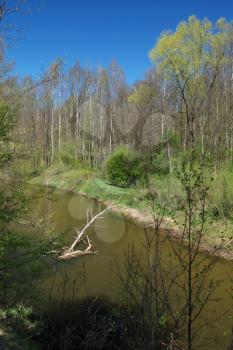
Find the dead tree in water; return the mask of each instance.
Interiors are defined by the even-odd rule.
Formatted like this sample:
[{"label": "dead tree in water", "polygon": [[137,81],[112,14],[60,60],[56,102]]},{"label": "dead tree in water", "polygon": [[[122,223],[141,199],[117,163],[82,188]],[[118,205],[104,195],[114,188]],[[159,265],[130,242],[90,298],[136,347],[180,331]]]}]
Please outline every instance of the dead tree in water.
[{"label": "dead tree in water", "polygon": [[86,249],[82,250],[74,249],[78,245],[85,234],[87,229],[98,219],[102,218],[104,213],[105,213],[111,209],[107,208],[92,217],[90,221],[88,221],[84,228],[80,231],[76,229],[77,236],[72,244],[69,248],[64,250],[62,254],[58,256],[58,260],[66,260],[83,256],[88,255],[95,254],[99,253],[96,250],[95,253],[92,249],[92,245],[88,236],[87,234],[86,236],[88,245]]}]

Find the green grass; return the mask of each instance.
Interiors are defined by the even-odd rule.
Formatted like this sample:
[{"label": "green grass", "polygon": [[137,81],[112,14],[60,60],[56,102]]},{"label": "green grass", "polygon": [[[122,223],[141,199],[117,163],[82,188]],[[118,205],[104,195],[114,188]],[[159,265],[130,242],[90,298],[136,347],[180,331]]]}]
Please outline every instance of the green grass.
[{"label": "green grass", "polygon": [[[135,187],[127,188],[114,186],[104,179],[102,174],[87,168],[79,168],[71,170],[65,167],[51,167],[41,175],[30,180],[30,184],[45,185],[64,190],[69,190],[86,193],[89,197],[110,202],[117,205],[137,209],[146,213],[148,212],[148,201],[146,195],[149,191],[139,187]],[[231,215],[231,209],[233,206],[233,176],[229,174],[226,181],[226,174],[219,172],[213,181],[210,187],[209,201],[207,211],[207,218],[205,226],[206,239],[207,243],[213,246],[221,244],[229,251],[233,251],[231,241],[233,238],[233,219]],[[173,218],[176,226],[182,228],[184,220],[185,197],[183,189],[179,180],[173,176],[169,175],[156,175],[151,177],[149,190],[157,199],[157,210],[159,215],[161,207],[165,206],[165,216]],[[225,184],[227,181],[229,194],[227,203],[224,203],[224,194],[222,195],[221,190],[216,190],[217,184],[221,183]],[[213,211],[218,208],[218,215],[213,215]],[[227,213],[226,217],[223,213]]]},{"label": "green grass", "polygon": [[80,168],[72,170],[69,169],[64,167],[51,167],[41,174],[41,175],[30,180],[29,183],[39,185],[43,185],[55,187],[60,189],[69,190],[76,190],[78,186],[89,178],[93,176],[93,172],[89,169],[85,168]]},{"label": "green grass", "polygon": [[[103,178],[102,174],[87,168],[70,169],[57,167],[52,167],[48,169],[41,175],[30,180],[29,183],[37,185],[44,185],[66,190],[81,191],[94,198],[112,202],[116,204],[123,205],[133,208],[140,209],[147,209],[148,203],[146,196],[147,191],[140,186],[127,188],[125,187],[120,187],[110,184],[107,180]],[[183,195],[179,181],[170,176],[155,176],[151,178],[151,186],[150,190],[156,192],[159,204],[168,208],[169,213],[174,212],[180,208],[183,202]]]},{"label": "green grass", "polygon": [[81,191],[82,191],[95,198],[104,200],[106,201],[110,201],[119,205],[125,205],[125,206],[137,209],[146,209],[147,203],[144,197],[144,192],[142,189],[132,188],[122,188],[109,184],[105,181],[99,178],[95,178],[90,180],[89,180],[81,186]]},{"label": "green grass", "polygon": [[41,175],[30,180],[29,183],[37,185],[44,185],[66,190],[80,191],[85,193],[91,197],[94,198],[112,202],[116,204],[120,204],[134,208],[139,208],[145,207],[146,203],[142,201],[143,194],[143,190],[134,188],[123,188],[112,185],[103,179],[101,179],[101,174],[95,173],[89,169],[81,168],[73,170],[68,170],[57,168],[50,168]]}]

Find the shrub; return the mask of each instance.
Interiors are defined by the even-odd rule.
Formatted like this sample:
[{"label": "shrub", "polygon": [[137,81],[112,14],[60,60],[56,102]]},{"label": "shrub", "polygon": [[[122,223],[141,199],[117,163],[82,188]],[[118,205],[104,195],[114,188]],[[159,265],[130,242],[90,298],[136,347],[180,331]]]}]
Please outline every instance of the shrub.
[{"label": "shrub", "polygon": [[169,174],[170,170],[169,163],[167,157],[161,153],[162,154],[156,154],[153,159],[152,162],[152,166],[153,172],[160,175],[164,175]]},{"label": "shrub", "polygon": [[212,214],[216,216],[223,217],[229,219],[233,218],[233,174],[232,170],[221,170],[216,176],[213,181],[209,194],[209,205],[212,210]]},{"label": "shrub", "polygon": [[[41,323],[42,325],[41,330],[38,334],[36,339],[43,349],[104,349],[145,349],[149,348],[151,337],[147,321],[148,320],[142,319],[141,308],[136,304],[134,308],[110,302],[105,298],[98,298],[90,297],[85,299],[72,301],[68,300],[59,306],[53,303],[55,307],[49,308],[43,313]],[[159,350],[164,348],[163,343],[168,341],[168,337],[169,333],[165,326],[155,330],[154,341],[155,348]]]},{"label": "shrub", "polygon": [[32,161],[28,160],[20,159],[12,163],[12,164],[9,168],[8,166],[8,170],[12,176],[15,176],[23,178],[28,178],[32,176],[35,176],[39,174],[42,168],[40,170],[39,168],[35,169],[35,168]]},{"label": "shrub", "polygon": [[62,163],[66,166],[71,167],[76,167],[77,165],[77,158],[75,155],[75,148],[74,144],[70,143],[67,143],[63,145],[60,156],[61,158]]},{"label": "shrub", "polygon": [[185,195],[182,184],[181,183],[178,179],[172,176],[165,176],[167,177],[161,176],[155,176],[151,178],[151,191],[156,193],[157,198],[160,205],[165,207],[168,210],[176,211],[178,210],[182,210],[184,207],[185,199]]},{"label": "shrub", "polygon": [[32,312],[32,308],[25,305],[21,303],[17,303],[16,305],[10,306],[5,309],[1,308],[0,311],[1,335],[0,338],[0,348],[3,349],[34,350],[38,350],[39,348],[31,339],[37,331],[39,324],[35,318]]},{"label": "shrub", "polygon": [[0,286],[0,294],[1,306],[13,305],[15,301],[29,302],[29,300],[33,300],[38,291],[35,281],[41,279],[48,268],[45,262],[40,258],[44,255],[48,248],[47,243],[40,242],[34,238],[30,238],[20,234],[11,232],[1,232],[0,251],[0,269],[1,273]]},{"label": "shrub", "polygon": [[119,147],[113,152],[111,156],[107,159],[106,164],[107,175],[112,184],[119,186],[129,186],[134,184],[138,181],[143,181],[147,175],[146,166],[141,157],[137,153],[132,151],[129,149],[123,147]]}]

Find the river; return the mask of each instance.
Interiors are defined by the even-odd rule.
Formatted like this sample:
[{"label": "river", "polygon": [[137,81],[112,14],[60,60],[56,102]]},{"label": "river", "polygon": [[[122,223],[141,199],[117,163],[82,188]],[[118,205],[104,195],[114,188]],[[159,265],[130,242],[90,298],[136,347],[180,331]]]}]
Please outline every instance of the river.
[{"label": "river", "polygon": [[[111,268],[113,262],[116,261],[121,264],[124,258],[125,251],[134,243],[135,251],[141,251],[145,236],[143,228],[134,224],[126,219],[120,214],[109,212],[103,220],[98,220],[89,232],[90,238],[93,244],[93,250],[99,251],[98,255],[92,255],[67,261],[57,262],[49,258],[48,263],[52,266],[54,273],[43,284],[43,289],[55,298],[68,297],[72,294],[101,296],[104,295],[113,300],[119,300],[121,293],[121,285],[118,278]],[[212,276],[216,282],[221,280],[220,284],[214,292],[212,296],[213,301],[208,304],[201,315],[202,320],[205,319],[205,327],[199,331],[197,344],[194,348],[205,350],[218,350],[222,349],[226,350],[230,340],[230,333],[233,323],[233,294],[231,278],[233,278],[233,263],[219,259],[218,260],[212,272]],[[46,227],[51,227],[52,231],[60,235],[64,235],[66,243],[72,243],[75,235],[75,228],[81,228],[85,225],[87,218],[87,212],[97,212],[99,208],[99,204],[95,201],[71,192],[55,191],[47,196],[47,189],[44,194],[33,201],[33,209]],[[171,246],[169,240],[165,240],[160,248],[170,256],[171,252]]]}]

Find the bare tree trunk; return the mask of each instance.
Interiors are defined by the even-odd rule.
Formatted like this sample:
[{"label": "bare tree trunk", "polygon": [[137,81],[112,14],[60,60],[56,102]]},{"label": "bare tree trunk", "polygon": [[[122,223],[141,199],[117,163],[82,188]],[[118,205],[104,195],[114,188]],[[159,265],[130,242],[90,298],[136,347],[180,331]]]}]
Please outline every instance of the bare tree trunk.
[{"label": "bare tree trunk", "polygon": [[57,104],[59,105],[58,108],[59,108],[58,115],[58,162],[60,165],[61,148],[61,89],[60,82],[60,78],[59,76],[59,80],[58,89],[59,89],[58,94],[59,103]]},{"label": "bare tree trunk", "polygon": [[172,173],[172,169],[173,171],[172,166],[172,162],[171,151],[169,142],[168,140],[167,145],[168,156],[169,164],[169,169],[170,173]]},{"label": "bare tree trunk", "polygon": [[54,112],[53,101],[52,103],[51,118],[51,136],[50,134],[51,140],[51,163],[53,163],[54,157]]}]

